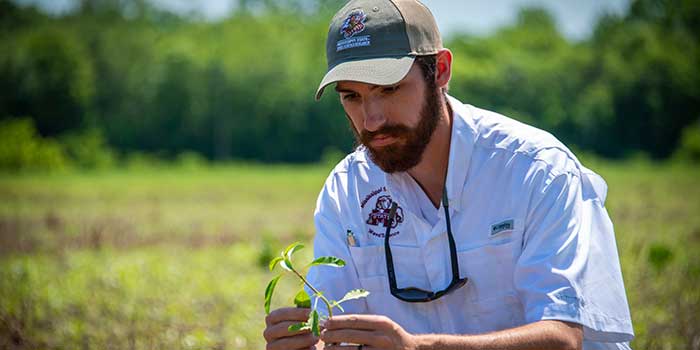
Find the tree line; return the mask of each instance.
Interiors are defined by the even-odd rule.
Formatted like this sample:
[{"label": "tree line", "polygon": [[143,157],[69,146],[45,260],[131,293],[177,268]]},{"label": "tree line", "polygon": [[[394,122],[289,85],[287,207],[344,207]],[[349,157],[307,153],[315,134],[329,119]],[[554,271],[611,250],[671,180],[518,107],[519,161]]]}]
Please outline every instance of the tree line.
[{"label": "tree line", "polygon": [[[171,159],[184,152],[195,152],[215,161],[235,159],[282,162],[313,162],[328,153],[351,151],[354,141],[335,93],[327,93],[319,103],[312,98],[325,69],[325,40],[329,18],[342,1],[245,1],[223,20],[212,22],[195,17],[182,17],[155,8],[144,0],[84,0],[72,11],[57,17],[7,0],[0,0],[0,126],[27,119],[40,137],[73,142],[73,152],[80,152],[81,144],[104,146],[118,154],[141,152]],[[444,42],[455,56],[450,93],[466,103],[497,111],[549,131],[570,146],[606,157],[619,158],[642,153],[655,158],[667,158],[680,150],[697,158],[700,149],[700,3],[692,0],[635,0],[623,16],[607,15],[599,20],[591,37],[578,43],[566,39],[557,29],[554,20],[544,9],[521,9],[516,22],[486,36],[453,34]]]}]

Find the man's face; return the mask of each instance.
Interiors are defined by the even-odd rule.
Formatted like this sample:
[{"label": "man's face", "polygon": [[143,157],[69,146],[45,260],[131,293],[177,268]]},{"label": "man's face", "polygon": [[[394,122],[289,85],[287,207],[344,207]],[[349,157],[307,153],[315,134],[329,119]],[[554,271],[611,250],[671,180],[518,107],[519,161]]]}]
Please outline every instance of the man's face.
[{"label": "man's face", "polygon": [[341,102],[353,127],[357,142],[366,146],[373,162],[388,173],[407,171],[419,163],[439,120],[443,101],[434,83],[427,84],[420,69],[415,63],[406,77],[396,85],[380,86],[363,83],[346,81],[338,82],[336,89],[340,95]]}]

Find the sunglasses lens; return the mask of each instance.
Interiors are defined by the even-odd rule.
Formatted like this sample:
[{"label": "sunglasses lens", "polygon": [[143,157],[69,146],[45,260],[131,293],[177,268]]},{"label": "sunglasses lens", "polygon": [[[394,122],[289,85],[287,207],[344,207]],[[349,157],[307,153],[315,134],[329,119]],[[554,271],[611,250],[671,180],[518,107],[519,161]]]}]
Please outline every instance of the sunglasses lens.
[{"label": "sunglasses lens", "polygon": [[416,288],[412,287],[398,290],[394,295],[405,301],[421,301],[428,300],[433,296],[433,292],[423,290]]},{"label": "sunglasses lens", "polygon": [[450,291],[453,291],[462,287],[468,282],[468,278],[462,278],[457,281],[451,289],[450,287]]}]

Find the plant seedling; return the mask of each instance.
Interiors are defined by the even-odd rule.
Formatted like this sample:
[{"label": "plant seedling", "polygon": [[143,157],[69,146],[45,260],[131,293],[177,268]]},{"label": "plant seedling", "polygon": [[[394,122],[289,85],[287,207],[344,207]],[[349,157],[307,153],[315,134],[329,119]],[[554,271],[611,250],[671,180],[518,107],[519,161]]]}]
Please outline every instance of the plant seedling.
[{"label": "plant seedling", "polygon": [[[342,313],[344,310],[340,304],[350,300],[367,297],[370,293],[363,289],[355,289],[347,292],[343,298],[337,301],[326,298],[321,291],[311,285],[301,272],[312,266],[323,265],[340,268],[344,267],[346,262],[339,258],[331,256],[320,257],[315,259],[300,270],[295,268],[292,263],[292,258],[293,254],[305,246],[297,242],[290,245],[278,256],[272,259],[269,264],[270,271],[274,270],[277,265],[281,266],[286,273],[291,273],[299,278],[302,281],[302,289],[295,295],[294,302],[297,307],[312,308],[307,321],[295,324],[288,327],[289,331],[309,330],[316,336],[320,336],[320,330],[319,323],[326,317],[318,315],[317,304],[320,299],[325,305],[330,319],[333,315],[333,309],[338,308]],[[285,272],[283,272],[272,279],[267,286],[265,293],[265,310],[266,314],[270,314],[270,306],[274,290],[279,280]],[[316,297],[313,309],[311,306],[311,299],[304,289],[303,285],[305,285],[313,292],[313,296]]]}]

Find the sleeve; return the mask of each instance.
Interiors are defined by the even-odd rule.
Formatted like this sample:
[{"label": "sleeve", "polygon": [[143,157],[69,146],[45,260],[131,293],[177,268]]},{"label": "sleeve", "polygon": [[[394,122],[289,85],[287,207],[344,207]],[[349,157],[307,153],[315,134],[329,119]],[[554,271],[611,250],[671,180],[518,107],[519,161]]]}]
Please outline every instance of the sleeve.
[{"label": "sleeve", "polygon": [[[350,290],[360,288],[360,283],[346,241],[346,229],[341,218],[341,207],[345,207],[342,198],[347,198],[337,174],[332,174],[327,181],[318,198],[314,218],[315,229],[314,246],[314,258],[325,256],[335,256],[345,261],[346,265],[340,268],[327,266],[317,266],[311,267],[307,275],[307,280],[330,300],[339,300]],[[366,313],[366,302],[362,299],[348,301],[342,304],[344,312],[337,309],[332,310],[334,314],[345,314]],[[328,316],[327,308],[322,301],[312,297],[312,303],[317,303],[319,314]],[[310,296],[314,294],[307,286],[306,290]]]},{"label": "sleeve", "polygon": [[516,264],[514,283],[524,307],[526,321],[530,323],[541,320],[560,320],[581,324],[584,328],[584,342],[622,343],[630,341],[634,337],[619,261],[612,224],[604,207],[606,188],[603,179],[591,172],[569,172],[559,175],[548,175],[534,197],[526,219],[522,253]]}]

